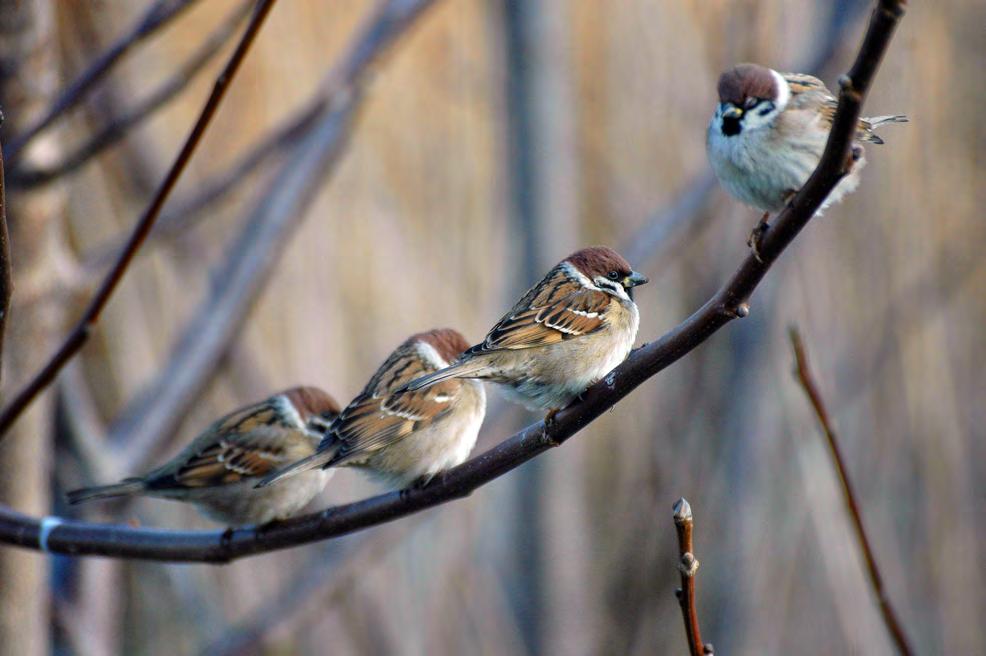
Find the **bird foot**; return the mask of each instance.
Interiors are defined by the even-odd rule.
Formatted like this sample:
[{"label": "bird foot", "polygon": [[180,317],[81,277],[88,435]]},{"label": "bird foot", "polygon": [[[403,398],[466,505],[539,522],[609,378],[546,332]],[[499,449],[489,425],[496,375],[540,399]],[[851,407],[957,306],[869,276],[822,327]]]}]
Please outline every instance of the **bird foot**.
[{"label": "bird foot", "polygon": [[751,249],[754,256],[759,263],[763,264],[764,262],[760,254],[763,239],[770,227],[768,222],[769,214],[765,212],[751,233],[747,241],[747,245]]}]

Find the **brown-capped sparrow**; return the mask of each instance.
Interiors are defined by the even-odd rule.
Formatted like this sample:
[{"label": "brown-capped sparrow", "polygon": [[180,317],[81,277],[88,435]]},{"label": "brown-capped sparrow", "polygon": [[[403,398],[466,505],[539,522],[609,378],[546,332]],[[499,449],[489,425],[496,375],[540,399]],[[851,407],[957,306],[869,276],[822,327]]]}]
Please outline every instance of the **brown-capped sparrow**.
[{"label": "brown-capped sparrow", "polygon": [[67,493],[68,501],[73,504],[93,499],[142,495],[191,502],[208,518],[233,526],[260,524],[289,517],[299,512],[324,488],[329,474],[318,471],[293,479],[289,484],[269,489],[254,489],[258,479],[284,466],[314,453],[327,428],[339,413],[339,406],[331,396],[316,387],[295,387],[230,413],[212,424],[169,462],[143,476],[128,478],[116,484],[78,489]]},{"label": "brown-capped sparrow", "polygon": [[445,367],[456,359],[469,345],[460,333],[451,329],[436,329],[411,336],[396,349],[379,368],[362,391],[342,412],[326,433],[315,454],[265,478],[257,485],[266,489],[276,489],[300,473],[337,466],[353,466],[364,470],[394,489],[405,487],[412,483],[426,484],[434,475],[464,462],[475,444],[486,410],[485,391],[480,383],[473,381],[449,380],[421,391],[398,392],[409,381]]},{"label": "brown-capped sparrow", "polygon": [[[794,194],[803,186],[817,166],[823,153],[839,101],[819,79],[805,74],[781,73],[757,64],[744,63],[722,73],[718,82],[719,102],[707,130],[707,154],[716,176],[729,193],[738,199],[766,212],[749,240],[754,249],[767,226],[766,221],[770,213],[780,211]],[[883,144],[882,140],[873,130],[885,123],[907,122],[906,116],[892,115],[860,119],[852,151],[851,167],[825,200],[820,211],[837,202],[858,186],[861,170],[865,163],[863,143]]]},{"label": "brown-capped sparrow", "polygon": [[509,396],[528,407],[548,409],[550,419],[554,412],[567,406],[590,385],[604,376],[627,357],[635,339],[639,322],[638,309],[631,296],[633,287],[649,282],[646,277],[634,271],[624,258],[608,247],[596,246],[577,251],[558,264],[511,309],[490,331],[483,342],[469,349],[450,367],[410,382],[407,389],[415,391],[458,378],[487,380],[502,385]]}]

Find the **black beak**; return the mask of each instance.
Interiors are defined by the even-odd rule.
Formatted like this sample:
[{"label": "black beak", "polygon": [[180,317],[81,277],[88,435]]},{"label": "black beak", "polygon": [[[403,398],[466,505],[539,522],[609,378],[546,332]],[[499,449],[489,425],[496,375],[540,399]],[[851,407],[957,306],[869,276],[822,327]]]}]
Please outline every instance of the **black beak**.
[{"label": "black beak", "polygon": [[625,277],[622,284],[625,288],[630,289],[636,286],[645,284],[649,282],[649,279],[641,273],[635,271],[631,271],[630,275]]},{"label": "black beak", "polygon": [[631,271],[631,274],[623,279],[622,283],[626,290],[629,298],[633,301],[634,295],[634,287],[650,282],[648,278],[639,272]]}]

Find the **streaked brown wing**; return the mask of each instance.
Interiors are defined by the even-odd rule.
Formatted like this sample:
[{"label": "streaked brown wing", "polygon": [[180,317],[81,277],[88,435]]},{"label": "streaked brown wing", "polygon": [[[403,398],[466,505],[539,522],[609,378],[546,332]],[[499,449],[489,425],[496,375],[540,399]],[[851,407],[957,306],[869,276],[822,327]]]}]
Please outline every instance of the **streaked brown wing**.
[{"label": "streaked brown wing", "polygon": [[338,450],[329,464],[342,464],[363,459],[373,452],[387,446],[441,418],[449,411],[462,385],[461,381],[453,379],[441,382],[421,390],[396,394],[392,391],[421,376],[436,371],[435,367],[420,358],[413,346],[399,349],[380,368],[361,395],[346,407],[330,429],[319,448]]},{"label": "streaked brown wing", "polygon": [[[788,81],[792,96],[791,105],[795,107],[806,108],[817,104],[820,118],[822,123],[827,129],[831,128],[838,105],[838,100],[824,84],[817,78],[804,74],[785,74],[784,78]],[[856,140],[879,143],[882,141],[872,132],[872,127],[867,121],[859,119]]]},{"label": "streaked brown wing", "polygon": [[[855,138],[858,141],[882,144],[883,140],[874,133],[871,124],[864,119],[859,119],[857,125],[857,130]],[[835,99],[824,103],[819,111],[823,123],[827,129],[831,129],[839,102]]]},{"label": "streaked brown wing", "polygon": [[214,440],[189,456],[170,476],[176,486],[185,487],[204,487],[234,483],[248,478],[264,476],[301,458],[314,453],[314,442],[298,430],[276,425],[259,427],[246,434],[232,434],[230,438]]},{"label": "streaked brown wing", "polygon": [[788,83],[792,96],[792,101],[806,94],[819,93],[830,98],[834,97],[831,92],[820,79],[807,74],[791,73],[786,73],[781,75]]},{"label": "streaked brown wing", "polygon": [[552,344],[567,339],[592,333],[603,326],[605,314],[610,306],[610,296],[601,291],[587,289],[564,268],[558,266],[537,286],[528,292],[518,304],[493,327],[482,344],[470,350],[471,353],[507,349],[521,349]]}]

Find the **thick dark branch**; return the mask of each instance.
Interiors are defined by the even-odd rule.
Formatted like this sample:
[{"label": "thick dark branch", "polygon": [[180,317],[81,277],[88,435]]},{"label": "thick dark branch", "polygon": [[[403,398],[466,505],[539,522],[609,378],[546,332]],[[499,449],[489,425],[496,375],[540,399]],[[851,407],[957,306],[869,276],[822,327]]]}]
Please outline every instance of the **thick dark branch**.
[{"label": "thick dark branch", "polygon": [[[904,8],[902,2],[882,0],[871,19],[864,43],[849,76],[844,80],[836,118],[825,153],[817,169],[765,236],[760,250],[762,261],[750,255],[721,289],[694,314],[657,341],[634,350],[628,359],[584,394],[583,401],[558,413],[548,427],[542,422],[531,425],[490,450],[453,469],[427,487],[386,494],[262,528],[244,528],[227,533],[170,531],[66,521],[54,527],[49,519],[44,550],[77,555],[97,555],[177,561],[220,562],[342,535],[402,517],[470,494],[476,488],[508,472],[541,453],[567,440],[652,376],[690,352],[728,322],[749,312],[747,301],[772,264],[806,224],[843,175],[861,104]],[[40,550],[41,521],[0,507],[0,541]]]},{"label": "thick dark branch", "polygon": [[256,10],[230,59],[216,80],[213,90],[191,132],[151,202],[142,215],[124,249],[93,298],[82,317],[64,343],[43,368],[0,414],[0,442],[12,424],[40,392],[47,387],[66,363],[78,352],[88,339],[92,329],[154,223],[163,205],[194,153],[226,92],[270,10],[276,0],[260,0]]},{"label": "thick dark branch", "polygon": [[193,4],[197,0],[158,0],[141,18],[135,26],[112,45],[84,72],[63,91],[41,118],[11,141],[6,154],[9,160],[15,160],[24,148],[30,141],[54,122],[59,116],[79,103],[92,87],[107,74],[118,61],[133,47],[153,34]]},{"label": "thick dark branch", "polygon": [[714,653],[712,644],[703,644],[696,607],[696,575],[700,564],[694,554],[693,545],[693,514],[689,503],[682,496],[673,506],[673,520],[675,525],[679,547],[678,569],[681,580],[681,588],[675,591],[682,612],[689,649],[690,656],[701,656]]},{"label": "thick dark branch", "polygon": [[254,0],[243,0],[204,41],[195,53],[173,73],[171,77],[145,99],[105,126],[87,141],[56,163],[45,167],[29,169],[16,168],[9,173],[10,184],[18,188],[28,189],[43,185],[76,171],[92,159],[124,138],[132,129],[141,124],[175,97],[189,85],[235,33],[238,26],[250,11]]},{"label": "thick dark branch", "polygon": [[861,512],[841,449],[826,406],[809,367],[807,354],[801,337],[796,328],[791,328],[790,334],[796,365],[796,375],[812,407],[827,442],[840,483],[848,513],[865,562],[869,581],[877,600],[887,631],[901,654],[908,656],[914,653],[883,584],[883,579],[861,516]]}]

